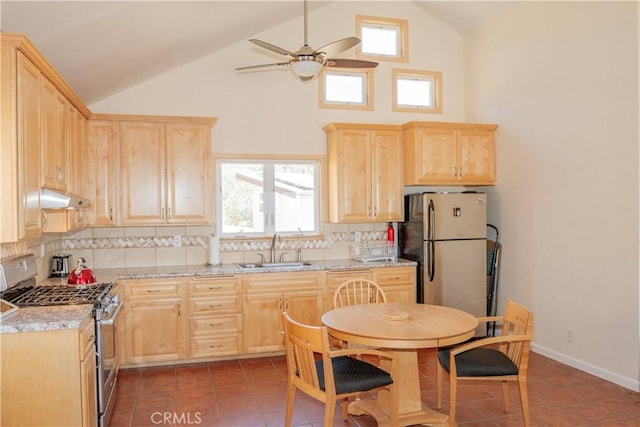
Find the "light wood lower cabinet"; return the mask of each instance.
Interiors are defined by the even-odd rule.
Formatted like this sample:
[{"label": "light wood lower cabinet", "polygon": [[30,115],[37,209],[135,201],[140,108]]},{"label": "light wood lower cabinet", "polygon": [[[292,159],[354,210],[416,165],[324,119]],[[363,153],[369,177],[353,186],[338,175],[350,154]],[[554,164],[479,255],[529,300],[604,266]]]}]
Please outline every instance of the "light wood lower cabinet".
[{"label": "light wood lower cabinet", "polygon": [[2,375],[0,392],[1,396],[0,426],[97,426],[98,415],[97,410],[95,336],[93,319],[89,316],[78,328],[59,330],[0,334],[2,353],[0,359]]},{"label": "light wood lower cabinet", "polygon": [[240,279],[234,276],[221,276],[219,277],[196,277],[187,279],[188,294],[189,336],[189,358],[193,359],[207,357],[235,355],[242,353],[242,303]]},{"label": "light wood lower cabinet", "polygon": [[279,273],[247,274],[242,277],[244,295],[243,300],[243,321],[244,353],[256,353],[276,351],[284,350],[282,312],[287,311],[294,320],[309,324],[320,325],[322,312],[322,283],[324,272],[308,272],[290,273]]},{"label": "light wood lower cabinet", "polygon": [[185,323],[186,315],[184,299],[184,288],[182,279],[144,279],[124,281],[126,331],[125,346],[125,364],[143,364],[153,362],[175,361],[184,358],[186,352],[185,333]]},{"label": "light wood lower cabinet", "polygon": [[321,325],[321,315],[333,308],[333,292],[345,279],[364,278],[376,281],[384,290],[389,302],[414,302],[416,289],[415,267],[403,267],[366,268],[354,270],[284,272],[161,279],[120,280],[118,290],[124,298],[125,310],[118,339],[123,348],[123,364],[127,366],[156,364],[165,362],[194,360],[221,357],[258,355],[262,353],[280,352],[284,350],[282,312],[287,311],[292,318],[306,324]]}]

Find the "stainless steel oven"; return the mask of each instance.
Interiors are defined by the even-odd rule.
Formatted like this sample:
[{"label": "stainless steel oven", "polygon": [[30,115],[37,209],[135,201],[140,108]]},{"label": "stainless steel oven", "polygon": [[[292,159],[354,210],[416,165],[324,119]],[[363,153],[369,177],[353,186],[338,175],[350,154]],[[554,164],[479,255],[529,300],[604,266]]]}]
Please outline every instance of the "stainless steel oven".
[{"label": "stainless steel oven", "polygon": [[116,399],[116,386],[120,362],[117,358],[116,347],[116,331],[117,319],[123,306],[119,299],[118,295],[114,293],[106,295],[100,303],[96,304],[95,310],[97,362],[99,426],[104,427],[108,426],[112,414]]}]

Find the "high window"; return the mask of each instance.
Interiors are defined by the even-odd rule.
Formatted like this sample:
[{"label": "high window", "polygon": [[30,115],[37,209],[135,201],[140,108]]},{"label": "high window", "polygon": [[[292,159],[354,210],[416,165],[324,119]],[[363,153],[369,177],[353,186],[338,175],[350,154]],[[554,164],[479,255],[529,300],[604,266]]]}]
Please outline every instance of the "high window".
[{"label": "high window", "polygon": [[217,166],[217,231],[220,235],[231,237],[272,235],[277,232],[283,235],[319,234],[319,190],[320,160],[276,160],[254,159],[217,159]]},{"label": "high window", "polygon": [[392,69],[392,110],[399,112],[413,112],[436,113],[442,113],[442,72],[413,70]]},{"label": "high window", "polygon": [[335,70],[323,70],[320,77],[320,108],[327,108],[356,109],[367,110],[373,110],[373,73],[371,69],[337,69]]},{"label": "high window", "polygon": [[378,60],[404,62],[408,62],[408,21],[399,19],[358,15],[356,15],[356,30],[361,42],[356,48],[356,57],[360,59]]}]

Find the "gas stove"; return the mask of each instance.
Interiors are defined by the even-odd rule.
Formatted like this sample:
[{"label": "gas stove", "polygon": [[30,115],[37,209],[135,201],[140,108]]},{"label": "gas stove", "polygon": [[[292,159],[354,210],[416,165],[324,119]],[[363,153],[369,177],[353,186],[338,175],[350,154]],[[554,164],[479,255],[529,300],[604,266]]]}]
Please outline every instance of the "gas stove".
[{"label": "gas stove", "polygon": [[14,304],[19,307],[46,306],[66,305],[95,304],[103,300],[104,296],[108,293],[112,286],[111,282],[86,286],[37,286],[25,284],[23,286],[12,288],[4,292],[0,293],[0,298]]}]

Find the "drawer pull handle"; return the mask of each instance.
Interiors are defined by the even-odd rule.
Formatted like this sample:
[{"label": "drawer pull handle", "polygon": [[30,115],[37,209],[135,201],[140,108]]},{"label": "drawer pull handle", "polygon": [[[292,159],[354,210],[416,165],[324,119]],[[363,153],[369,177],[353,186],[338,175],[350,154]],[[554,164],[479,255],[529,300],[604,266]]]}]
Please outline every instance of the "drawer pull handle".
[{"label": "drawer pull handle", "polygon": [[214,287],[210,286],[209,289],[210,290],[222,289],[222,286],[218,286]]},{"label": "drawer pull handle", "polygon": [[220,348],[223,346],[220,344],[216,345],[211,345],[208,347],[213,348]]},{"label": "drawer pull handle", "polygon": [[213,323],[208,326],[216,327],[221,326],[224,324],[220,322],[221,323]]},{"label": "drawer pull handle", "polygon": [[161,291],[160,289],[149,289],[151,290],[146,290],[147,293],[157,293]]},{"label": "drawer pull handle", "polygon": [[223,306],[222,304],[218,304],[212,305],[210,303],[209,307],[212,308],[222,308]]}]

